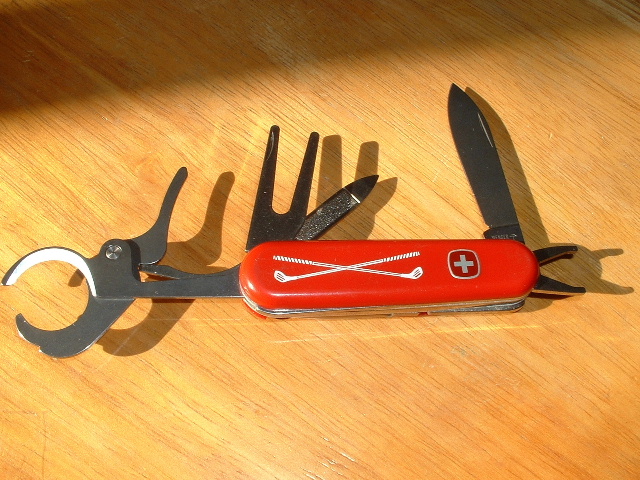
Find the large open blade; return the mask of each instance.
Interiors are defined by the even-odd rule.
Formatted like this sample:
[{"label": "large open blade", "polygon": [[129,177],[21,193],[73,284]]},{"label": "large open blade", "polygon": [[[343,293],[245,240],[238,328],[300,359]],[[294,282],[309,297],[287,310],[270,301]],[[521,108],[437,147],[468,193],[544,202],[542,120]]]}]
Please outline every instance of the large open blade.
[{"label": "large open blade", "polygon": [[454,141],[467,176],[485,221],[489,228],[484,234],[485,238],[503,239],[513,239],[524,243],[524,239],[497,150],[487,122],[476,103],[464,91],[454,84],[450,91],[448,105],[449,120]]}]

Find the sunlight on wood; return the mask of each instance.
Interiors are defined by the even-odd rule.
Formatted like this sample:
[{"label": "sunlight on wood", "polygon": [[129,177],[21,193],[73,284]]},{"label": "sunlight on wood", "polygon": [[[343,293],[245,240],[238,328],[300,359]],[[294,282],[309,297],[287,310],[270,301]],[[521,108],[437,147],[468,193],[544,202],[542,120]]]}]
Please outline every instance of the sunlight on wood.
[{"label": "sunlight on wood", "polygon": [[266,320],[253,315],[239,299],[136,301],[94,347],[70,359],[51,359],[18,336],[14,320],[19,311],[42,328],[61,328],[83,312],[89,292],[72,267],[55,262],[31,268],[13,287],[0,287],[0,352],[1,358],[0,469],[7,478],[454,479],[640,478],[640,365],[639,284],[638,120],[640,100],[640,12],[636,1],[606,0],[525,3],[516,1],[320,2],[140,2],[117,0],[47,2],[22,0],[0,3],[0,30],[6,47],[0,59],[0,157],[5,172],[0,179],[0,272],[4,273],[22,256],[43,246],[65,246],[91,258],[108,238],[136,238],[153,224],[170,181],[182,165],[190,171],[173,213],[164,263],[183,270],[209,274],[241,262],[270,126],[282,127],[274,208],[286,211],[310,132],[321,133],[310,209],[356,178],[379,173],[381,181],[362,205],[323,237],[331,239],[479,239],[486,228],[454,147],[447,115],[447,95],[452,82],[477,94],[496,142],[529,248],[568,243],[580,246],[575,257],[542,268],[551,277],[588,288],[585,296],[566,299],[529,298],[521,312],[510,315]]}]

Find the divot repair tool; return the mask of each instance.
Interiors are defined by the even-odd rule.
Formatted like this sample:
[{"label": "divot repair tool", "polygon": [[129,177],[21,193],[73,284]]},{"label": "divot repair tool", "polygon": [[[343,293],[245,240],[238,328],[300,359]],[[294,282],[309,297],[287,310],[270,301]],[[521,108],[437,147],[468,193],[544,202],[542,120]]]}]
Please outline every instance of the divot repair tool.
[{"label": "divot repair tool", "polygon": [[[272,207],[279,129],[271,127],[246,248],[248,253],[240,265],[215,274],[191,274],[159,263],[166,250],[169,221],[179,191],[187,177],[186,168],[180,169],[169,187],[156,222],[147,233],[129,240],[114,239],[105,242],[96,257],[86,258],[67,248],[54,247],[37,250],[20,259],[5,275],[1,284],[11,285],[29,268],[43,261],[58,260],[70,263],[81,271],[87,280],[90,295],[86,310],[73,324],[59,330],[48,331],[32,326],[20,313],[16,320],[20,335],[46,354],[56,357],[67,357],[80,353],[95,343],[137,298],[193,298],[238,297],[259,314],[274,318],[361,315],[420,315],[513,311],[520,309],[531,292],[565,296],[585,293],[583,288],[570,286],[540,274],[539,265],[576,252],[576,246],[556,246],[533,251],[526,247],[494,142],[486,120],[473,100],[454,84],[449,95],[449,116],[454,141],[488,227],[484,240],[354,240],[314,241],[361,202],[376,184],[377,176],[365,177],[341,189],[314,211],[306,215],[318,144],[318,133],[313,133],[309,140],[289,212],[279,215]],[[155,281],[141,281],[140,271],[162,279]]]}]

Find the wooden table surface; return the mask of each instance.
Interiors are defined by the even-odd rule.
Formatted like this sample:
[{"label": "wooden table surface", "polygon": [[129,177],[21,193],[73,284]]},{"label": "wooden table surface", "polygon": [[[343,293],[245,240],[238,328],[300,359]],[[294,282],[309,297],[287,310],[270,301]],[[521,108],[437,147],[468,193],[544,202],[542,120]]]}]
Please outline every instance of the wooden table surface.
[{"label": "wooden table surface", "polygon": [[219,271],[241,262],[269,126],[282,127],[275,207],[285,211],[309,132],[322,135],[310,208],[356,177],[377,173],[381,180],[364,205],[323,237],[330,239],[480,238],[485,226],[453,145],[447,117],[447,94],[452,83],[471,89],[483,100],[530,248],[567,243],[580,246],[574,258],[543,267],[547,275],[588,289],[587,295],[563,299],[530,298],[519,314],[266,321],[252,316],[240,300],[137,301],[96,345],[72,359],[52,359],[18,336],[14,319],[20,311],[36,326],[55,329],[73,322],[87,304],[88,288],[70,265],[53,261],[30,269],[13,287],[0,287],[0,471],[10,479],[223,479],[640,479],[639,201],[640,7],[634,0],[503,1],[180,1],[134,2],[130,0],[64,1],[3,0],[0,9],[0,156],[2,163],[0,218],[0,274],[23,255],[42,246],[66,246],[90,258],[108,238],[133,238],[150,228],[173,174],[184,165],[190,172],[173,214],[165,264],[196,273]]}]

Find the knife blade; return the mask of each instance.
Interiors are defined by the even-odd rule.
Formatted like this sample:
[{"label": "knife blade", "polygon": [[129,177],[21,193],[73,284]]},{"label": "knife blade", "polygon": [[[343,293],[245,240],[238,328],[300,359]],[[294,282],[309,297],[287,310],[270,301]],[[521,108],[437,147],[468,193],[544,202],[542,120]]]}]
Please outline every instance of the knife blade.
[{"label": "knife blade", "polygon": [[484,220],[489,228],[483,235],[488,239],[512,239],[525,243],[524,238],[498,153],[487,121],[480,109],[470,96],[453,83],[449,93],[448,110],[451,130],[455,145]]}]

